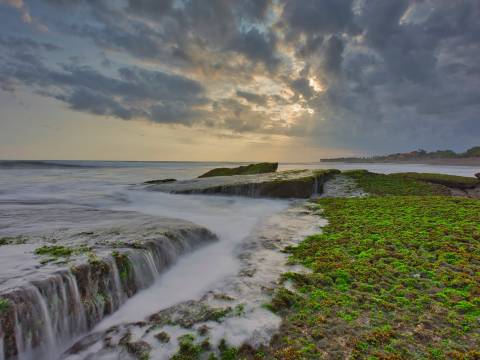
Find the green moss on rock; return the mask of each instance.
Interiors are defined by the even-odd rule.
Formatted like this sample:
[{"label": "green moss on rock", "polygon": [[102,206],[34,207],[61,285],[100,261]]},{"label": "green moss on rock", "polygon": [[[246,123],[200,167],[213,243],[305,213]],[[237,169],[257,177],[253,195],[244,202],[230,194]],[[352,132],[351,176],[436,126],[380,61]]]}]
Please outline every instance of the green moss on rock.
[{"label": "green moss on rock", "polygon": [[1,297],[0,298],[0,315],[2,315],[10,308],[10,304],[11,305],[9,300],[5,298]]},{"label": "green moss on rock", "polygon": [[0,246],[5,245],[12,245],[25,244],[28,240],[29,239],[25,236],[19,235],[21,236],[12,236],[0,237]]},{"label": "green moss on rock", "polygon": [[37,255],[44,255],[49,256],[55,258],[70,257],[74,255],[90,252],[91,248],[87,246],[82,246],[76,247],[72,246],[52,245],[53,246],[46,245],[36,249],[34,252]]},{"label": "green moss on rock", "polygon": [[149,185],[153,185],[169,183],[177,181],[176,179],[171,178],[167,178],[165,179],[161,179],[145,181],[144,184]]},{"label": "green moss on rock", "polygon": [[202,344],[195,343],[195,337],[191,334],[186,334],[179,337],[178,340],[179,345],[179,349],[177,353],[170,358],[173,360],[195,360],[200,359],[200,356],[204,350],[201,345]]},{"label": "green moss on rock", "polygon": [[358,186],[362,188],[366,192],[371,195],[384,196],[388,195],[401,196],[406,196],[413,195],[417,196],[436,195],[442,195],[449,196],[451,193],[449,188],[440,184],[429,183],[398,174],[388,174],[390,175],[373,173],[366,170],[353,170],[343,172],[343,174],[355,180]]},{"label": "green moss on rock", "polygon": [[421,181],[429,183],[438,184],[446,186],[451,188],[466,189],[474,188],[480,185],[480,179],[473,177],[467,177],[451,175],[444,174],[428,173],[424,173],[409,172],[405,173],[397,173],[392,175],[402,176],[407,178]]},{"label": "green moss on rock", "polygon": [[136,290],[134,275],[134,271],[133,266],[127,254],[115,251],[111,253],[116,264],[119,274],[120,280],[124,289],[128,296],[130,296],[134,294]]},{"label": "green moss on rock", "polygon": [[270,163],[264,162],[266,163],[260,163],[243,166],[232,168],[219,168],[213,169],[199,176],[199,178],[222,176],[245,175],[259,174],[275,172],[278,167],[278,163]]},{"label": "green moss on rock", "polygon": [[304,265],[313,272],[300,275],[286,274],[284,278],[296,283],[296,292],[278,289],[270,306],[284,318],[282,328],[267,350],[267,358],[317,359],[324,358],[381,359],[475,359],[480,341],[480,291],[478,285],[480,278],[480,204],[478,200],[441,196],[372,196],[361,198],[322,199],[318,202],[329,222],[322,233],[308,238],[292,251],[292,262]]}]

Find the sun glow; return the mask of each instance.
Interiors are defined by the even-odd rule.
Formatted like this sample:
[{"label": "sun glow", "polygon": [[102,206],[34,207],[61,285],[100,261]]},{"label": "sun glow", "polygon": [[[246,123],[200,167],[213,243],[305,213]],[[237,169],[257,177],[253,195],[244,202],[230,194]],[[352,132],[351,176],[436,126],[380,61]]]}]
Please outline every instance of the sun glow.
[{"label": "sun glow", "polygon": [[315,77],[312,77],[308,79],[309,81],[309,85],[313,88],[315,92],[323,92],[326,90],[322,83]]}]

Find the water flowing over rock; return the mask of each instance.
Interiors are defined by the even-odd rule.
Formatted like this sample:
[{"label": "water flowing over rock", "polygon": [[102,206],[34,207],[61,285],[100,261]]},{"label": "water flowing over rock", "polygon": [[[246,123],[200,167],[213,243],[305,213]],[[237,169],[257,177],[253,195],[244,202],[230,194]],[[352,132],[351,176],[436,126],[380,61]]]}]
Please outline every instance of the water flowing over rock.
[{"label": "water flowing over rock", "polygon": [[325,183],[323,188],[323,192],[320,197],[330,198],[343,197],[355,197],[366,196],[367,194],[364,190],[359,187],[355,180],[347,176],[340,174],[341,175],[336,175]]},{"label": "water flowing over rock", "polygon": [[216,236],[206,229],[186,221],[153,217],[125,211],[121,212],[80,207],[65,206],[55,208],[23,206],[0,210],[0,238],[5,240],[0,253],[0,346],[0,360],[16,359],[24,360],[55,359],[68,344],[91,329],[106,316],[117,310],[129,297],[151,285],[161,272],[174,263],[179,256],[200,246],[216,240]]},{"label": "water flowing over rock", "polygon": [[293,170],[267,174],[249,175],[218,176],[214,177],[180,181],[172,183],[159,184],[155,184],[148,186],[148,190],[188,194],[220,194],[253,197],[286,198],[308,198],[323,193],[323,184],[341,171],[332,169],[330,170]]},{"label": "water flowing over rock", "polygon": [[[299,200],[286,209],[270,217],[256,226],[253,232],[238,245],[236,252],[241,265],[237,273],[216,283],[200,298],[183,301],[155,312],[134,322],[115,322],[113,326],[107,319],[107,326],[100,325],[95,332],[81,339],[64,354],[63,360],[94,359],[98,360],[117,359],[133,359],[130,355],[132,348],[138,349],[141,343],[145,359],[167,360],[179,349],[179,336],[193,335],[197,344],[209,344],[209,350],[215,353],[218,346],[223,340],[230,345],[239,347],[245,344],[256,347],[267,344],[279,328],[281,321],[279,317],[263,307],[268,303],[275,288],[282,284],[281,274],[287,271],[305,271],[305,269],[287,265],[288,254],[283,251],[286,246],[296,245],[307,236],[317,232],[327,223],[318,215],[316,206]],[[145,294],[153,291],[155,287],[151,287]]]}]

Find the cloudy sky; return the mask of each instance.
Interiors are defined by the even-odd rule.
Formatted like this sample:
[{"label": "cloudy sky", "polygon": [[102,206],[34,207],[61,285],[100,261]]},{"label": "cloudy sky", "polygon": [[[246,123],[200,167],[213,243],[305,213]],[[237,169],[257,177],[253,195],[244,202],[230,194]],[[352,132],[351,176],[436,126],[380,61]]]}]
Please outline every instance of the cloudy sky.
[{"label": "cloudy sky", "polygon": [[321,157],[405,151],[419,148],[463,150],[480,142],[480,0],[78,0],[0,0],[0,158],[171,160],[246,160],[316,161]]}]

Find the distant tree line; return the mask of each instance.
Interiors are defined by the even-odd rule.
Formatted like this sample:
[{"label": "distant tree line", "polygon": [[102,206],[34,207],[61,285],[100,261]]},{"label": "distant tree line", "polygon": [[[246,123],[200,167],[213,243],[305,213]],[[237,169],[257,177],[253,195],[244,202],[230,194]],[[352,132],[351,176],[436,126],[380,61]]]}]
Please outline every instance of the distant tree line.
[{"label": "distant tree line", "polygon": [[464,158],[480,157],[480,146],[475,146],[462,153],[457,153],[452,150],[439,150],[431,152],[421,149],[404,153],[396,153],[382,156],[360,157],[347,157],[324,159],[320,160],[324,162],[377,162],[400,161],[434,159],[441,159]]}]

